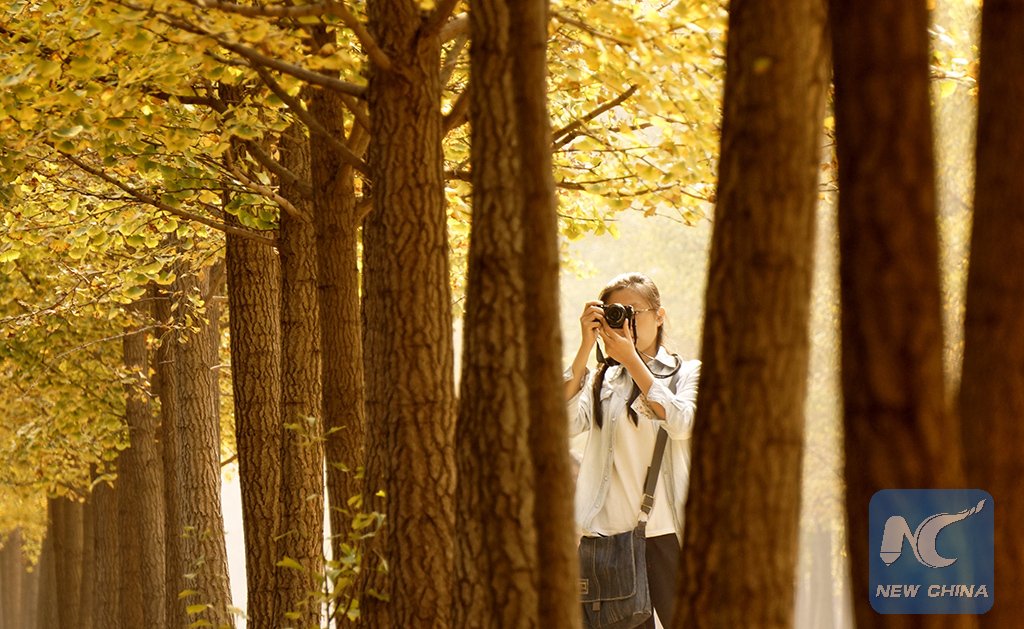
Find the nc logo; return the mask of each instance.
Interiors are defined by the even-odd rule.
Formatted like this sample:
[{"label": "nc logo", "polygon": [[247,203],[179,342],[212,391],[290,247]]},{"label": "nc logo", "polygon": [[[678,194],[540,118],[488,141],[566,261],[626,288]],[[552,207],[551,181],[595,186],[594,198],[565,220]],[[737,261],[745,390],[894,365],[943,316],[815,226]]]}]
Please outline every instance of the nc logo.
[{"label": "nc logo", "polygon": [[936,539],[940,531],[947,526],[961,521],[981,511],[985,502],[983,498],[977,505],[956,513],[938,513],[925,518],[912,534],[904,517],[895,515],[888,518],[885,524],[880,553],[882,560],[888,567],[901,556],[905,537],[909,541],[915,557],[922,565],[932,568],[943,568],[955,563],[957,558],[945,558],[936,551]]}]

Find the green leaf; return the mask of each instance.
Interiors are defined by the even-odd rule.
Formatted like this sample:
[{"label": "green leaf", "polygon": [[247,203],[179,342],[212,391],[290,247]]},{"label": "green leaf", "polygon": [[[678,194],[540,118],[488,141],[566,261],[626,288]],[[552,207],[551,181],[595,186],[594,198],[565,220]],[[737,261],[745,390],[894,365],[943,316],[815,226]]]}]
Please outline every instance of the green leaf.
[{"label": "green leaf", "polygon": [[284,556],[283,559],[277,562],[277,567],[289,568],[302,571],[305,568],[294,559],[288,556]]}]

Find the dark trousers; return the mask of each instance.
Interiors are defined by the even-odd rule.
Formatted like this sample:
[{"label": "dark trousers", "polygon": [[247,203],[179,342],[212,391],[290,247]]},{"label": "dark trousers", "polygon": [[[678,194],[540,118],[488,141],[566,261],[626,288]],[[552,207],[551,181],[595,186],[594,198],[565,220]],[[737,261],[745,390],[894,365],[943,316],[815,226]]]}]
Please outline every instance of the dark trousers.
[{"label": "dark trousers", "polygon": [[[648,578],[653,606],[664,627],[670,628],[675,610],[675,599],[679,586],[680,563],[681,559],[679,542],[675,534],[669,534],[646,538],[646,555]],[[655,623],[653,616],[641,627],[645,629],[654,629]]]}]

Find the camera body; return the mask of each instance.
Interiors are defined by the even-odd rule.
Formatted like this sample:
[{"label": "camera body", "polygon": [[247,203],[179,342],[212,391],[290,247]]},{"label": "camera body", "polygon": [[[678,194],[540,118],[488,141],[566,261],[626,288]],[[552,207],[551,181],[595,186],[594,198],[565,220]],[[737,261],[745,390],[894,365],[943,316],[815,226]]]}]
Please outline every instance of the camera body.
[{"label": "camera body", "polygon": [[605,319],[610,328],[622,329],[628,321],[632,327],[635,312],[632,306],[626,306],[616,303],[602,305]]}]

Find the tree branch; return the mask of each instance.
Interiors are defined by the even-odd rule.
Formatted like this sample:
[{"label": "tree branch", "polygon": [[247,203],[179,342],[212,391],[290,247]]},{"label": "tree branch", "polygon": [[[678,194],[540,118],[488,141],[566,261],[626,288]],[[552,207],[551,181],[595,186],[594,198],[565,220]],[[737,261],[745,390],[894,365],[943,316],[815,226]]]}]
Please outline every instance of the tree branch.
[{"label": "tree branch", "polygon": [[[290,75],[310,83],[319,85],[346,94],[358,97],[363,97],[366,91],[365,87],[346,82],[263,54],[253,48],[226,40],[223,36],[212,33],[176,16],[163,13],[158,13],[166,23],[177,28],[212,39],[225,49],[234,53],[247,60],[250,66],[268,68]],[[129,8],[146,11],[147,9],[124,3]]]},{"label": "tree branch", "polygon": [[359,18],[349,11],[343,0],[326,2],[330,14],[339,18],[356,36],[373,64],[385,71],[390,71],[392,64],[390,57],[384,52]]},{"label": "tree branch", "polygon": [[440,33],[444,28],[450,16],[458,4],[460,0],[438,0],[433,12],[429,17],[421,32],[423,37],[429,37]]},{"label": "tree branch", "polygon": [[440,82],[442,86],[446,85],[454,71],[459,57],[469,39],[468,31],[457,36],[455,41],[445,57],[440,76]]},{"label": "tree branch", "polygon": [[554,132],[552,136],[554,140],[553,145],[554,150],[559,149],[579,135],[579,130],[588,122],[622,103],[634,94],[638,89],[637,85],[632,85],[624,92],[614,99],[605,103],[587,114],[581,118]]},{"label": "tree branch", "polygon": [[465,123],[468,119],[468,115],[470,100],[469,93],[473,86],[469,85],[458,97],[447,114],[443,117],[443,135]]},{"label": "tree branch", "polygon": [[296,207],[288,200],[280,195],[271,188],[255,181],[250,178],[244,173],[233,165],[229,163],[225,165],[229,173],[239,180],[246,187],[256,193],[271,199],[292,216],[304,222],[311,222],[313,218],[305,212]]},{"label": "tree branch", "polygon": [[312,185],[285,167],[279,162],[273,158],[257,143],[250,140],[244,140],[244,144],[247,153],[263,166],[276,175],[283,181],[296,186],[303,197],[311,199],[313,195]]},{"label": "tree branch", "polygon": [[439,35],[442,42],[446,42],[469,32],[469,19],[467,13],[462,13],[446,23],[441,29]]},{"label": "tree branch", "polygon": [[279,97],[294,114],[309,128],[312,133],[317,133],[325,137],[329,143],[339,154],[343,161],[362,173],[366,174],[368,169],[366,163],[357,156],[343,143],[335,137],[311,114],[305,109],[302,103],[288,94],[264,68],[254,65],[255,70],[275,95]]},{"label": "tree branch", "polygon": [[206,217],[173,207],[156,199],[121,182],[99,169],[92,167],[66,152],[60,152],[63,156],[82,170],[99,178],[125,192],[135,199],[156,208],[183,219],[200,223],[217,230],[262,242],[274,246],[276,243],[275,239],[267,237],[247,229],[231,226]]}]

